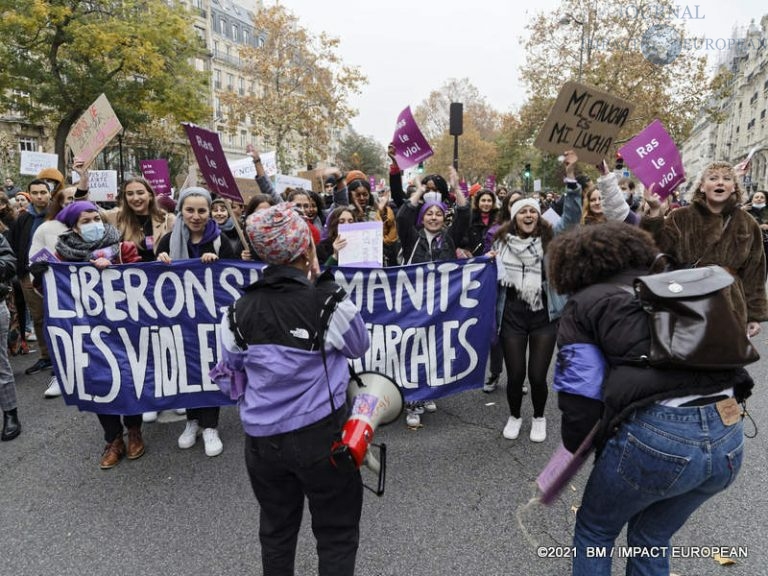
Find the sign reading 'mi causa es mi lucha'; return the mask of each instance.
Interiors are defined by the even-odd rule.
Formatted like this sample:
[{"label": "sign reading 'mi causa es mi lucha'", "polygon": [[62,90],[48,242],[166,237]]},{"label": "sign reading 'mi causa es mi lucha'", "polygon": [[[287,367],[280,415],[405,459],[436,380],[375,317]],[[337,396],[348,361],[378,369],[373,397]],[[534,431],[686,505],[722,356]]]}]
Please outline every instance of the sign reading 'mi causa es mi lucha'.
[{"label": "sign reading 'mi causa es mi lucha'", "polygon": [[567,150],[574,150],[581,161],[597,164],[610,154],[616,137],[627,121],[635,106],[630,102],[589,86],[575,82],[567,82],[563,87],[534,144],[538,148],[544,151],[559,154]]}]

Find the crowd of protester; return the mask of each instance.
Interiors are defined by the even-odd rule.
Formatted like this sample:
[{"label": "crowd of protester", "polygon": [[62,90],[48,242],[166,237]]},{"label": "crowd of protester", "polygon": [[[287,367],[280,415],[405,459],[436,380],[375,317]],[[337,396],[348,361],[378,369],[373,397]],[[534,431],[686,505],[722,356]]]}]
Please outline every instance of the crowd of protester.
[{"label": "crowd of protester", "polygon": [[[615,352],[604,339],[611,328],[576,303],[617,300],[616,311],[626,308],[627,292],[610,291],[587,297],[581,293],[611,276],[574,272],[573,246],[582,247],[581,266],[590,271],[588,254],[598,239],[605,239],[607,254],[616,251],[612,274],[638,273],[659,249],[683,266],[722,265],[735,276],[728,293],[735,315],[751,338],[768,317],[765,292],[768,213],[765,190],[744,196],[732,165],[715,162],[706,168],[688,198],[678,191],[663,200],[603,161],[594,182],[580,167],[577,156],[568,150],[563,157],[563,189],[528,193],[503,187],[463,186],[453,166],[406,184],[390,146],[389,186],[372,187],[369,176],[358,170],[329,170],[323,181],[325,195],[299,188],[277,193],[265,173],[257,150],[249,148],[260,191],[244,204],[233,203],[194,185],[181,191],[176,199],[156,194],[149,182],[137,176],[124,181],[115,208],[106,209],[88,201],[88,167],[76,161],[72,169],[79,175],[78,186],[66,186],[65,177],[56,168],[45,169],[21,191],[9,179],[0,198],[0,336],[9,342],[0,353],[0,405],[4,414],[2,441],[14,440],[22,431],[9,355],[31,354],[33,344],[38,358],[24,371],[27,375],[51,371],[44,398],[61,396],[43,330],[45,303],[40,287],[45,266],[31,258],[45,249],[62,261],[90,262],[100,270],[112,265],[158,261],[166,263],[193,258],[208,263],[220,259],[252,260],[283,267],[259,291],[280,302],[274,287],[288,287],[305,299],[306,282],[322,267],[338,266],[347,242],[342,226],[358,222],[381,222],[383,267],[480,257],[495,258],[498,271],[497,334],[492,342],[487,379],[482,388],[488,395],[505,388],[509,416],[500,433],[506,440],[517,441],[523,426],[524,396],[530,392],[530,440],[538,443],[547,440],[546,405],[550,388],[548,376],[554,354],[585,339],[605,353],[623,356],[645,343],[645,334],[639,327],[619,344],[628,348]],[[597,536],[605,511],[599,499],[609,491],[610,474],[599,459],[577,518],[577,542],[581,547],[612,542],[628,521],[632,538],[645,542],[632,523],[637,516],[652,509],[669,524],[648,538],[650,545],[666,541],[705,498],[678,495],[687,512],[660,514],[653,499],[637,498],[634,506],[614,506],[610,533]],[[145,454],[141,424],[158,420],[157,412],[125,415],[97,414],[106,441],[98,465],[105,470]],[[561,432],[568,448],[573,450],[583,437],[584,418],[600,419],[602,388],[582,390],[566,381],[554,382],[564,416]],[[180,410],[186,419],[177,447],[191,449],[202,435],[205,455],[215,458],[225,447],[218,431],[219,407]],[[265,443],[254,440],[259,456],[247,461],[255,494],[268,511],[276,477],[263,475],[263,467],[275,459],[263,453]],[[246,331],[246,341],[224,340],[228,356],[260,354],[264,336]],[[423,414],[438,410],[434,400],[407,403],[405,424],[415,429],[421,427]],[[251,419],[261,408],[254,406],[241,413],[245,429],[258,429],[253,437],[282,435],[279,425],[262,429]],[[664,418],[662,412],[709,405],[705,394],[699,404],[671,403],[640,414],[650,419]],[[339,366],[362,354],[363,336],[353,351],[339,343],[333,361]],[[282,555],[279,530],[262,532],[263,545]],[[317,420],[335,429],[343,417],[322,408]],[[265,245],[265,220],[284,231]],[[251,364],[249,386],[260,378],[281,378],[280,374],[262,374]],[[599,458],[617,458],[612,442],[627,437],[618,433]],[[636,244],[625,253],[614,243],[623,238]],[[354,564],[354,550],[347,549],[345,565]],[[347,529],[354,530],[360,510],[351,516]],[[357,492],[359,478],[346,479]],[[685,388],[686,403],[696,389]],[[576,573],[590,573],[586,563]],[[716,485],[707,498],[726,486]],[[305,434],[302,425],[290,433]]]}]

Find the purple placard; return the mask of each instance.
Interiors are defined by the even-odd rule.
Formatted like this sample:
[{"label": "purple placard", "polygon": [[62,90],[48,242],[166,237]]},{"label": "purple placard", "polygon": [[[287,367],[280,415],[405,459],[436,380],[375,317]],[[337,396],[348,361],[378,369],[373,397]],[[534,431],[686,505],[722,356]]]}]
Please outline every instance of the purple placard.
[{"label": "purple placard", "polygon": [[662,200],[671,194],[679,184],[686,179],[680,154],[671,138],[660,121],[656,119],[641,132],[621,148],[619,152],[629,167],[647,189],[654,184],[654,191]]},{"label": "purple placard", "polygon": [[189,123],[182,123],[186,131],[201,172],[211,191],[220,196],[239,203],[244,202],[233,176],[225,156],[217,133]]},{"label": "purple placard", "polygon": [[167,160],[163,159],[155,159],[151,160],[140,160],[140,169],[145,180],[150,184],[156,195],[167,195],[171,194],[171,185],[169,169]]},{"label": "purple placard", "polygon": [[369,179],[369,184],[372,192],[376,190],[376,180],[375,176],[370,176]]},{"label": "purple placard", "polygon": [[392,141],[395,151],[395,156],[398,165],[402,170],[416,165],[433,155],[433,151],[421,132],[412,115],[410,107],[405,108],[398,117],[396,128]]},{"label": "purple placard", "polygon": [[485,188],[489,190],[494,191],[496,188],[496,179],[495,175],[491,174],[493,175],[487,175],[485,181]]}]

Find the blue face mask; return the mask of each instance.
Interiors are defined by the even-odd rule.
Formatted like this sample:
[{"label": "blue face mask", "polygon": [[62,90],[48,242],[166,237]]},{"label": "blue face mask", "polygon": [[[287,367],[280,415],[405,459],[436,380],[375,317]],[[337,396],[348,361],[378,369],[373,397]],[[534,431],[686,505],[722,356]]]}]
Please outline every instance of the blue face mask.
[{"label": "blue face mask", "polygon": [[105,233],[104,223],[95,221],[84,224],[80,228],[80,236],[85,240],[89,242],[95,242],[102,239]]}]

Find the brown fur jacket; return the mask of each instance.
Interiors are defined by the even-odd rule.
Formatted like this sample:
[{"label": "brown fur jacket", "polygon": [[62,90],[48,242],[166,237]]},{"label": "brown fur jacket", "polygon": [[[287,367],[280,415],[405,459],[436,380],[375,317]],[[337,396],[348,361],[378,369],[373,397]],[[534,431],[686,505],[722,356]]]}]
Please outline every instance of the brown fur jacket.
[{"label": "brown fur jacket", "polygon": [[734,312],[745,326],[749,321],[760,322],[768,320],[768,306],[766,302],[765,256],[763,247],[761,230],[753,218],[739,207],[736,199],[719,214],[712,213],[707,206],[702,193],[697,193],[691,205],[672,211],[667,218],[642,218],[641,227],[652,233],[660,250],[674,257],[680,266],[704,266],[714,264],[727,268],[735,277],[736,281],[730,286],[729,295]]}]

